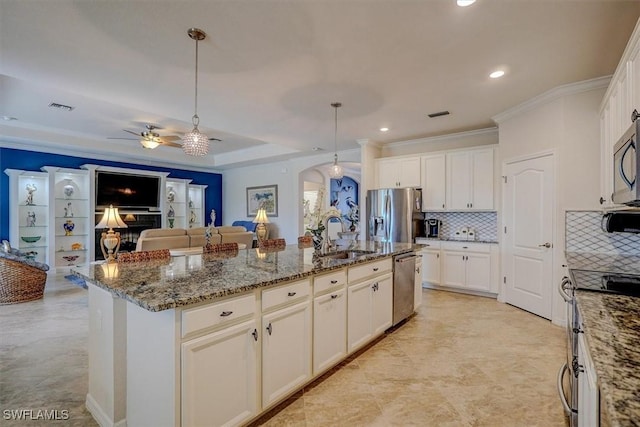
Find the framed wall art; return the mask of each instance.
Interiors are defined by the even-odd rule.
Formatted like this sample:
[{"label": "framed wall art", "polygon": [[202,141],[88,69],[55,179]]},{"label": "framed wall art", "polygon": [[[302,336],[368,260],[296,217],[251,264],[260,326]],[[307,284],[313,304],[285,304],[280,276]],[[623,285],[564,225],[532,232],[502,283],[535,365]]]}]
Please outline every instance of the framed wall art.
[{"label": "framed wall art", "polygon": [[252,187],[247,187],[246,191],[247,203],[247,216],[251,218],[255,216],[259,208],[264,208],[266,212],[267,216],[278,217],[278,212],[277,208],[278,204],[278,198],[277,185],[266,185],[268,186]]}]

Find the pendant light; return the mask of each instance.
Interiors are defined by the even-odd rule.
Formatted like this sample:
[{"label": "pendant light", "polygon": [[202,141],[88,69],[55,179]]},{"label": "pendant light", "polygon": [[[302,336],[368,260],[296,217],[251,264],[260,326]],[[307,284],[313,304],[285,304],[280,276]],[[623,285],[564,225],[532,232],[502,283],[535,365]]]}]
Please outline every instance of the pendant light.
[{"label": "pendant light", "polygon": [[207,155],[209,147],[209,140],[206,134],[201,133],[198,128],[199,121],[199,117],[197,113],[198,99],[198,42],[206,38],[206,33],[198,28],[190,28],[188,32],[189,37],[196,41],[195,60],[195,112],[192,118],[192,122],[194,126],[192,130],[184,135],[182,139],[183,143],[182,147],[185,154],[193,156],[202,156]]},{"label": "pendant light", "polygon": [[342,103],[337,102],[330,105],[335,108],[335,119],[334,142],[334,146],[335,150],[334,157],[334,163],[331,168],[329,172],[330,178],[335,179],[341,179],[343,176],[343,168],[338,164],[337,145],[337,114],[338,108],[342,106]]}]

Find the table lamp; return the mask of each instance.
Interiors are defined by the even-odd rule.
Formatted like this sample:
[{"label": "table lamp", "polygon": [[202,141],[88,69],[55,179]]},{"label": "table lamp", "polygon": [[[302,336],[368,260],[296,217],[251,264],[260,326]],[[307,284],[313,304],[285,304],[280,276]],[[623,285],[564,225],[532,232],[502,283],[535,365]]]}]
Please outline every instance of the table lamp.
[{"label": "table lamp", "polygon": [[270,222],[269,221],[266,214],[266,210],[263,208],[258,208],[257,214],[255,218],[252,222],[257,224],[256,229],[256,235],[259,242],[265,240],[267,235],[267,228],[265,224]]},{"label": "table lamp", "polygon": [[[100,243],[101,249],[107,263],[115,262],[115,255],[117,254],[121,240],[119,232],[114,232],[112,228],[127,228],[127,226],[118,213],[118,209],[110,205],[110,207],[105,209],[104,215],[101,220],[96,226],[96,228],[101,229],[109,228],[107,232],[103,232],[101,236]],[[106,247],[107,252],[104,251]]]}]

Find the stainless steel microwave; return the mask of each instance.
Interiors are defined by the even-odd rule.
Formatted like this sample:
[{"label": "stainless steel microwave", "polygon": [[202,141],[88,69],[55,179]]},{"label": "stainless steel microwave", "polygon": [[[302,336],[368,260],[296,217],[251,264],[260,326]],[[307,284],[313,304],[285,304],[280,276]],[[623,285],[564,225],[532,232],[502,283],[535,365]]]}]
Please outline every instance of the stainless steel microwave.
[{"label": "stainless steel microwave", "polygon": [[617,142],[614,147],[613,163],[613,185],[612,202],[619,204],[624,204],[630,206],[640,206],[640,188],[637,182],[637,168],[639,163],[640,153],[637,148],[638,138],[640,134],[640,119],[636,119],[632,125]]}]

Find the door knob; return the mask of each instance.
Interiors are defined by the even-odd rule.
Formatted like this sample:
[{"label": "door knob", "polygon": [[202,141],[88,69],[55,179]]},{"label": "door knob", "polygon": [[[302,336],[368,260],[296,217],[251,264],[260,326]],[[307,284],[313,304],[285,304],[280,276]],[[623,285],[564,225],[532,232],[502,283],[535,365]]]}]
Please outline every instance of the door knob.
[{"label": "door knob", "polygon": [[552,248],[550,247],[552,247],[551,243],[547,242],[546,243],[538,245],[538,247]]}]

